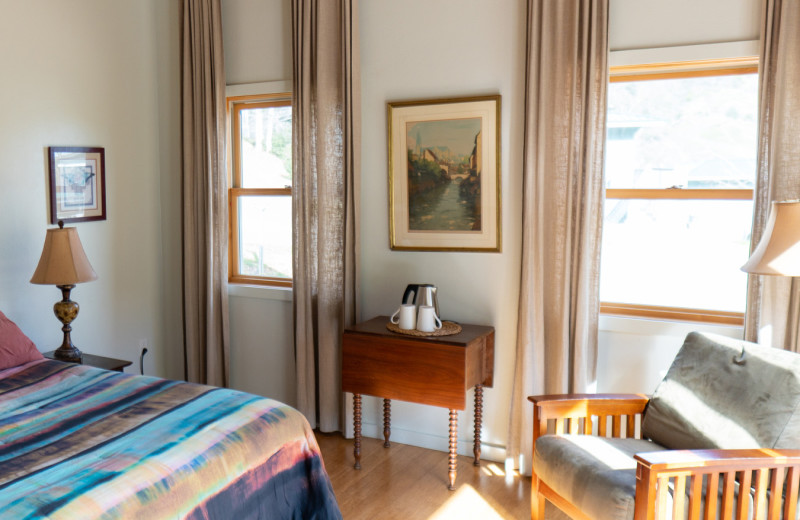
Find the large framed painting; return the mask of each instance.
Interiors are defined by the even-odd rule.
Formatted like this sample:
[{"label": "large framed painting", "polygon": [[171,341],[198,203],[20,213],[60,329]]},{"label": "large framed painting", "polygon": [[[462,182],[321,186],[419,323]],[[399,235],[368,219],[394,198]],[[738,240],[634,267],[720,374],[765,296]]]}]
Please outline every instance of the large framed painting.
[{"label": "large framed painting", "polygon": [[49,147],[50,201],[50,223],[106,220],[104,149],[97,147]]},{"label": "large framed painting", "polygon": [[390,212],[390,245],[393,250],[426,251],[462,251],[499,252],[501,248],[500,119],[500,95],[465,98],[393,102],[388,103],[389,202]]}]

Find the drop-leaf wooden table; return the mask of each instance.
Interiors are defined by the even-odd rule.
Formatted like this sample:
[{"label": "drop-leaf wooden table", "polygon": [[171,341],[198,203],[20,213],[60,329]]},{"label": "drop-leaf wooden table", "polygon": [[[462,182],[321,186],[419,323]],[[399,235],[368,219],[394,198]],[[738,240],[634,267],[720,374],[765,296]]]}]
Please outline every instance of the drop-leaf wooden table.
[{"label": "drop-leaf wooden table", "polygon": [[353,393],[354,411],[354,468],[361,469],[361,394],[384,398],[384,446],[389,448],[390,426],[390,404],[392,399],[449,408],[449,488],[455,490],[457,434],[457,411],[466,409],[466,396],[469,389],[474,387],[474,464],[480,465],[482,406],[483,387],[492,387],[494,358],[494,327],[462,324],[462,331],[454,335],[425,337],[411,336],[389,331],[386,327],[390,317],[380,316],[346,328],[343,335],[342,379],[343,391]]}]

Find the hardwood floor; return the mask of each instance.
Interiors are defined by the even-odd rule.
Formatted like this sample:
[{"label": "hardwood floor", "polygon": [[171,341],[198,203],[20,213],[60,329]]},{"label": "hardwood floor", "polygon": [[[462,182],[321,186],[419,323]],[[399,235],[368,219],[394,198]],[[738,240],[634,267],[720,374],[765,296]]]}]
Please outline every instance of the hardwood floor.
[{"label": "hardwood floor", "polygon": [[353,441],[344,439],[340,434],[327,434],[315,432],[344,520],[428,519],[433,520],[458,519],[530,519],[530,477],[520,477],[517,473],[506,478],[502,464],[483,460],[480,467],[474,466],[472,457],[458,456],[456,491],[447,490],[448,453],[400,444],[393,442],[390,448],[384,448],[382,440],[362,438],[362,470],[353,469]]}]

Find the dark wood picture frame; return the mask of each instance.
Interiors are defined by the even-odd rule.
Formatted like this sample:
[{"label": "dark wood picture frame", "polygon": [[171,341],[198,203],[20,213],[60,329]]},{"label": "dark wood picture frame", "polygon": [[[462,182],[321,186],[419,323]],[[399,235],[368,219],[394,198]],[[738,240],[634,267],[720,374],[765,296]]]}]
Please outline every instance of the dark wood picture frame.
[{"label": "dark wood picture frame", "polygon": [[105,159],[104,147],[62,147],[52,146],[48,148],[49,164],[49,181],[50,223],[55,224],[62,220],[64,223],[106,220]]}]

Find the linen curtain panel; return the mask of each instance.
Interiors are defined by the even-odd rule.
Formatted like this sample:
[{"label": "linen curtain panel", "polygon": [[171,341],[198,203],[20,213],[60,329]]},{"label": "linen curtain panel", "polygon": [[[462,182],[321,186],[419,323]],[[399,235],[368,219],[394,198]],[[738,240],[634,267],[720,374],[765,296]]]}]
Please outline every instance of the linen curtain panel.
[{"label": "linen curtain panel", "polygon": [[356,262],[359,249],[357,228],[360,158],[359,60],[358,51],[357,0],[292,0],[293,56],[293,252],[294,335],[297,376],[297,406],[313,426],[325,432],[342,430],[344,422],[341,383],[341,340],[344,326],[355,323],[357,315],[356,300],[358,286]]},{"label": "linen curtain panel", "polygon": [[604,193],[602,180],[606,113],[608,0],[528,0],[523,179],[523,249],[517,345],[508,446],[508,456],[518,463],[523,472],[530,474],[532,418],[532,407],[526,396],[548,393],[586,392],[595,381],[599,303],[599,265]]},{"label": "linen curtain panel", "polygon": [[[800,199],[800,73],[800,1],[764,0],[763,5],[760,50],[760,107],[758,163],[751,248],[758,244],[767,222],[771,201]],[[800,353],[800,284],[798,278],[788,277],[750,275],[745,325],[745,339]]]},{"label": "linen curtain panel", "polygon": [[228,386],[229,356],[229,329],[227,283],[227,188],[225,150],[225,87],[220,0],[182,0],[182,224],[184,348],[185,376],[188,381],[219,386]]}]

